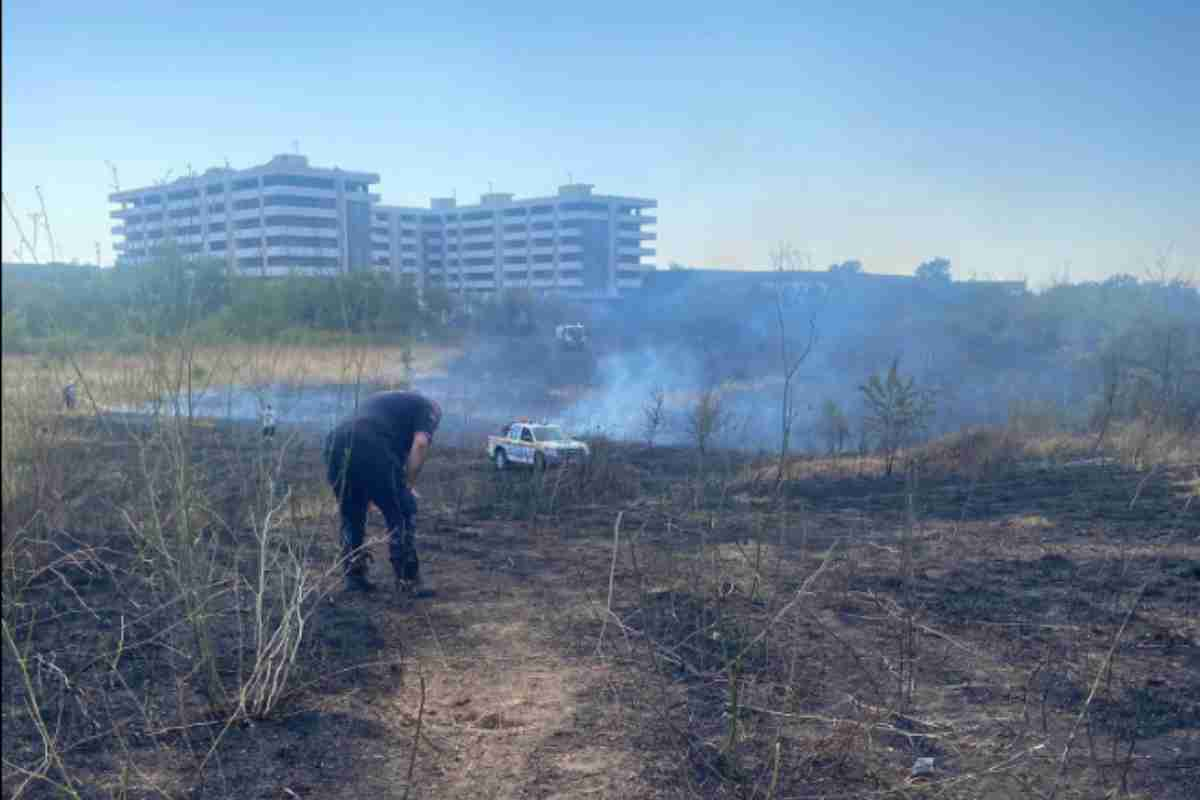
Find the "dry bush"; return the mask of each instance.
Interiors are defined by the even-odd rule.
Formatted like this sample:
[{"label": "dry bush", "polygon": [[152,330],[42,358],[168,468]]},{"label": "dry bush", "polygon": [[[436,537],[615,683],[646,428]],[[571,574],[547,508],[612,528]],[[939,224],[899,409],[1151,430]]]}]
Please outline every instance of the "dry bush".
[{"label": "dry bush", "polygon": [[[126,423],[90,414],[86,400],[79,411],[67,413],[58,408],[61,383],[54,367],[24,361],[15,371],[7,360],[3,381],[3,660],[5,729],[3,781],[5,796],[21,797],[41,785],[69,797],[82,790],[90,744],[104,738],[124,780],[169,795],[174,790],[142,765],[151,747],[194,725],[218,735],[204,740],[210,757],[225,731],[240,720],[274,717],[301,678],[313,678],[303,649],[319,599],[340,583],[340,570],[322,546],[324,527],[298,524],[310,486],[289,486],[282,476],[290,442],[267,446],[255,435],[241,439],[175,412]],[[185,338],[147,348],[140,373],[127,364],[119,377],[124,397],[162,397],[164,410],[187,410],[196,387],[195,350]],[[80,399],[112,390],[84,375]],[[209,761],[201,748],[199,773]]]}]

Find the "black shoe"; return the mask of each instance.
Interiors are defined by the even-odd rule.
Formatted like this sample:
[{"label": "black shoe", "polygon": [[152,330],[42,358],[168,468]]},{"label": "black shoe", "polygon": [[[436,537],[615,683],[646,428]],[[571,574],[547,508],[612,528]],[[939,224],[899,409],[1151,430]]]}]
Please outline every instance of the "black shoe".
[{"label": "black shoe", "polygon": [[345,577],[345,587],[347,592],[361,592],[368,593],[374,591],[376,587],[363,573],[348,573]]}]

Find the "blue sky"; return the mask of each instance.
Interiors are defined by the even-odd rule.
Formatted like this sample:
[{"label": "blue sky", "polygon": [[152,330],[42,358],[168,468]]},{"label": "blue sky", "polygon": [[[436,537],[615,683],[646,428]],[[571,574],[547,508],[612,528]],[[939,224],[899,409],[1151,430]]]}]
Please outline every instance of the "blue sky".
[{"label": "blue sky", "polygon": [[[905,273],[934,255],[949,257],[959,277],[1026,277],[1039,286],[1066,272],[1075,280],[1143,272],[1165,255],[1175,271],[1200,272],[1200,11],[1193,2],[1159,2],[1151,10],[1101,3],[1007,6],[1007,10],[963,11],[972,4],[832,4],[793,9],[781,3],[523,3],[349,4],[264,3],[260,10],[222,2],[176,11],[159,3],[3,2],[3,191],[22,217],[37,206],[33,186],[42,186],[60,255],[92,261],[96,240],[110,264],[109,161],[125,188],[225,162],[244,168],[298,146],[315,164],[377,171],[384,203],[417,205],[455,191],[462,203],[493,187],[525,196],[550,193],[570,175],[605,192],[657,198],[659,264],[759,267],[785,241],[807,253],[815,268],[856,257],[871,271]],[[11,259],[16,234],[4,215],[4,258]]]}]

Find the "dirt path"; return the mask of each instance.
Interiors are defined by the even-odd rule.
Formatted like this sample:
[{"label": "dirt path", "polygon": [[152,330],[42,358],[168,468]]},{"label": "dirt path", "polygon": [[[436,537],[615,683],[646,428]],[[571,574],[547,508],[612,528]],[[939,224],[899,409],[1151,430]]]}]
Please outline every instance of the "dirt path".
[{"label": "dirt path", "polygon": [[[318,756],[304,743],[283,746],[285,764],[258,797],[403,798],[420,699],[420,675],[425,679],[425,708],[410,798],[522,798],[647,797],[655,793],[639,779],[642,763],[631,747],[624,718],[633,712],[613,699],[611,667],[590,653],[594,644],[561,635],[566,628],[595,629],[595,559],[605,557],[599,545],[578,545],[550,556],[519,527],[508,524],[481,524],[453,531],[425,534],[421,543],[425,574],[436,595],[404,606],[387,591],[368,597],[337,596],[335,614],[340,621],[366,615],[371,623],[363,630],[345,634],[370,638],[379,658],[403,655],[403,667],[392,671],[389,679],[370,678],[279,732],[290,741],[306,723],[322,728],[311,744],[343,740],[346,754]],[[376,562],[374,576],[382,579],[389,570]],[[586,562],[591,576],[586,585],[579,576]]]}]

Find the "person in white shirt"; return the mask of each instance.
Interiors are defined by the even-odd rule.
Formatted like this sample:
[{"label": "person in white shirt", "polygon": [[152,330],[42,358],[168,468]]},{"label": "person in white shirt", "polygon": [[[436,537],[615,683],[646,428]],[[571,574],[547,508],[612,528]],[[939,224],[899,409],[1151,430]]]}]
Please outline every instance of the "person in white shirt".
[{"label": "person in white shirt", "polygon": [[262,417],[263,419],[263,425],[262,432],[264,439],[269,440],[273,438],[276,430],[276,417],[272,405],[268,403],[265,407]]}]

